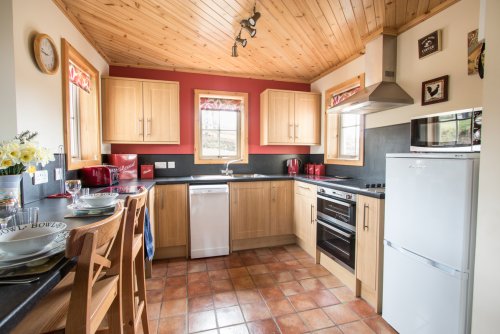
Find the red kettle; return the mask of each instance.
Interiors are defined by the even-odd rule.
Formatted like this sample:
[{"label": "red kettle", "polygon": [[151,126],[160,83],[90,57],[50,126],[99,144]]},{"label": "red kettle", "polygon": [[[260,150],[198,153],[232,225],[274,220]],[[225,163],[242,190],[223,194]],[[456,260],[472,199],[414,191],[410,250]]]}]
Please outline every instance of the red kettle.
[{"label": "red kettle", "polygon": [[288,168],[288,174],[291,175],[295,175],[299,173],[299,170],[301,163],[300,159],[294,158],[292,159],[288,159],[286,162],[286,164]]}]

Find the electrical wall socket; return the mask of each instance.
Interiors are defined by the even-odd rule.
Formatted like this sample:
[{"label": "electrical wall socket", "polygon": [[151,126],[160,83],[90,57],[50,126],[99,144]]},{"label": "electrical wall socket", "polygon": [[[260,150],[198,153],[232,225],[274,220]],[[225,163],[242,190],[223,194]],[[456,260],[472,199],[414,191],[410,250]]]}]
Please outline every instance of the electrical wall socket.
[{"label": "electrical wall socket", "polygon": [[55,168],[55,181],[62,180],[63,176],[62,175],[62,168]]},{"label": "electrical wall socket", "polygon": [[154,165],[155,165],[155,169],[163,169],[167,168],[167,163],[165,162],[155,162]]},{"label": "electrical wall socket", "polygon": [[175,161],[169,161],[168,164],[168,168],[171,169],[175,168]]},{"label": "electrical wall socket", "polygon": [[42,171],[37,171],[34,173],[33,180],[33,185],[36,185],[46,183],[48,182],[48,171],[46,170],[40,170]]}]

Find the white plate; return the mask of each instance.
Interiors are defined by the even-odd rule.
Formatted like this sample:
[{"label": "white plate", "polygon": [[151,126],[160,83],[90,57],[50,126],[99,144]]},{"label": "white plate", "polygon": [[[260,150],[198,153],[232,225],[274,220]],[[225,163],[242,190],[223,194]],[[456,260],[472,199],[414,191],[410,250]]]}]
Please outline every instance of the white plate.
[{"label": "white plate", "polygon": [[8,227],[0,229],[0,248],[2,251],[16,254],[28,255],[38,251],[54,240],[58,234],[66,229],[67,225],[61,222],[37,222],[39,223],[18,225]]},{"label": "white plate", "polygon": [[114,207],[119,200],[117,199],[115,199],[112,203],[106,206],[99,207],[93,206],[91,206],[84,202],[79,202],[75,204],[71,204],[67,206],[69,208],[67,209],[74,210],[82,211],[89,210],[87,211],[94,210],[105,209],[109,208]]},{"label": "white plate", "polygon": [[4,252],[0,250],[0,262],[9,262],[16,261],[24,259],[27,259],[44,254],[61,245],[65,245],[65,243],[68,233],[67,231],[63,231],[57,235],[56,239],[47,245],[42,249],[36,252],[28,254],[15,254]]}]

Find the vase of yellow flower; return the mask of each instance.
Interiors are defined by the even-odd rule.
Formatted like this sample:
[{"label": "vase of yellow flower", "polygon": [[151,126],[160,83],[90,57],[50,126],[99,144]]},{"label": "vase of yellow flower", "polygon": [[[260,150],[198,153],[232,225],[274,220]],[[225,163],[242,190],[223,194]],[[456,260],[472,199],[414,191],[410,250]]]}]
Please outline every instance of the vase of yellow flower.
[{"label": "vase of yellow flower", "polygon": [[20,182],[23,172],[34,173],[38,164],[44,166],[50,161],[54,160],[53,154],[47,149],[38,145],[33,139],[37,136],[37,132],[23,131],[12,140],[2,142],[0,146],[0,205],[4,205],[10,206],[15,204],[17,207],[20,197]]}]

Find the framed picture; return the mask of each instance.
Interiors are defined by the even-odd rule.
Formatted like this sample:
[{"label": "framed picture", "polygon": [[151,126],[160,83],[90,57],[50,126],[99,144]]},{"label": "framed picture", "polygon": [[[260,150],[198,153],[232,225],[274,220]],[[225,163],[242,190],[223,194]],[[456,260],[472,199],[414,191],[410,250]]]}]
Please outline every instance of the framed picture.
[{"label": "framed picture", "polygon": [[468,33],[468,75],[473,75],[479,72],[479,64],[481,60],[481,52],[483,47],[484,41],[478,41],[478,29],[475,30]]},{"label": "framed picture", "polygon": [[442,47],[441,36],[441,30],[437,30],[429,34],[418,40],[418,49],[419,59],[426,57],[437,52],[441,51]]},{"label": "framed picture", "polygon": [[448,101],[448,85],[449,77],[450,76],[447,75],[426,81],[422,83],[422,100],[421,104],[426,105]]}]

